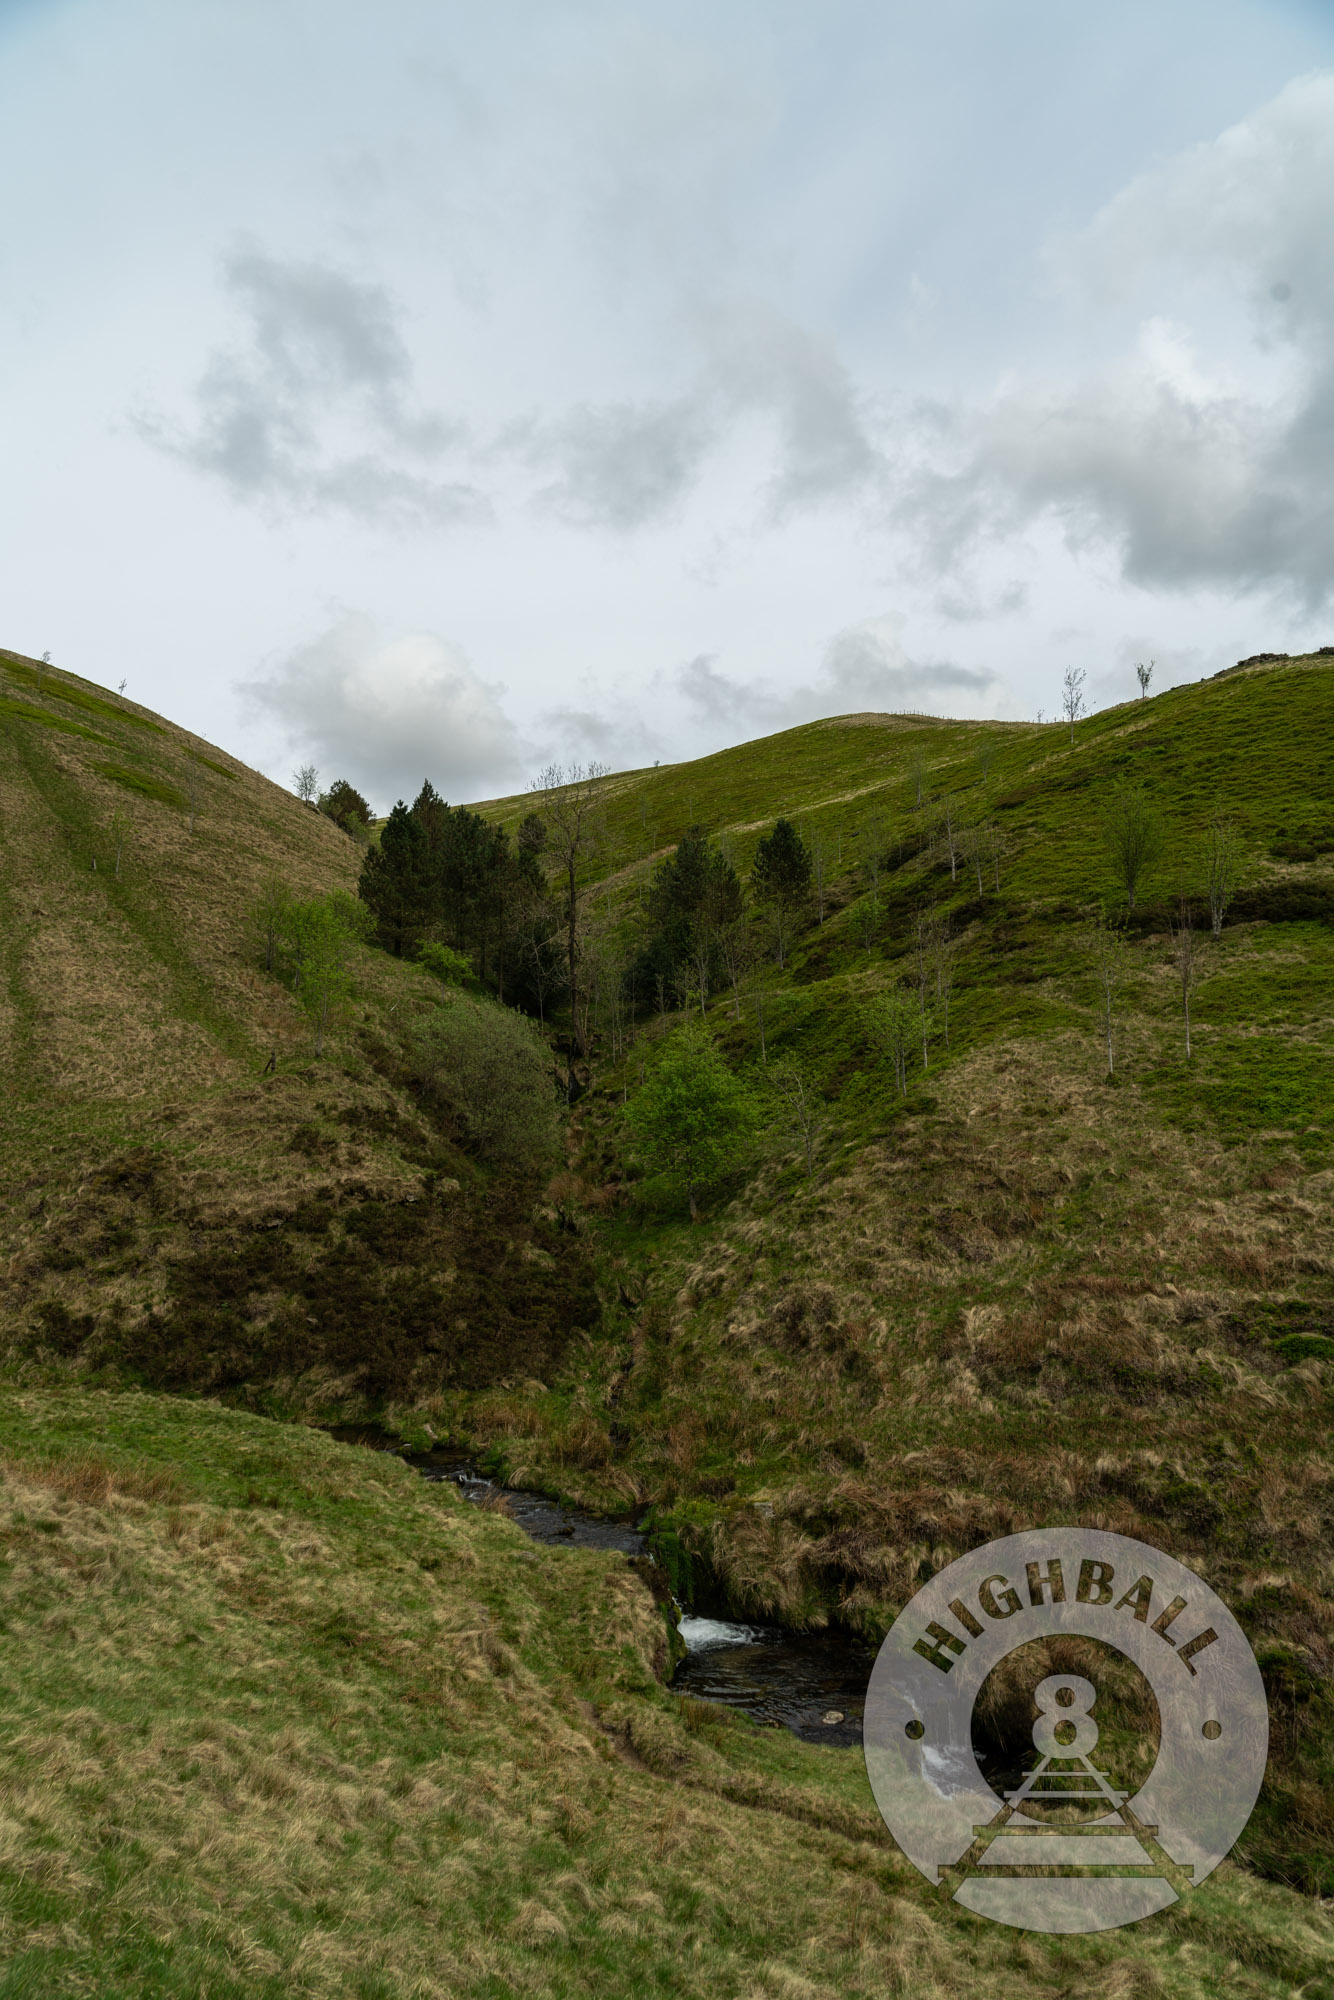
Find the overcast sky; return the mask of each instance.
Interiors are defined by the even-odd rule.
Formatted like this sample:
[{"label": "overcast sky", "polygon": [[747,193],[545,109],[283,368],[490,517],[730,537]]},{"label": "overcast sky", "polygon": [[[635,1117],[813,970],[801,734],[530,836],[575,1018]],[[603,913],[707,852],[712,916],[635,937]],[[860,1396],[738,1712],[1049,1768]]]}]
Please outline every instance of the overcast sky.
[{"label": "overcast sky", "polygon": [[1113,9],[1053,0],[670,0],[376,0],[0,0],[0,411],[0,642],[126,691],[286,780],[298,760],[353,780],[381,811],[429,776],[453,800],[520,788],[551,758],[626,765],[691,756],[816,716],[873,708],[1007,718],[1053,713],[1066,665],[1084,668],[1095,707],[1133,694],[1135,660],[1157,660],[1155,687],[1200,677],[1249,653],[1334,642],[1334,6],[1323,0],[1125,0]]}]

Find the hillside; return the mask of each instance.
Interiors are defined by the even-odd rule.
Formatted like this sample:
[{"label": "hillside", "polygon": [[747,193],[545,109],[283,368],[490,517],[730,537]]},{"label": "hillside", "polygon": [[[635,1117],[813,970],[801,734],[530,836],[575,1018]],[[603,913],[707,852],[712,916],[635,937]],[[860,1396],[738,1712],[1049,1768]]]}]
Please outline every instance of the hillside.
[{"label": "hillside", "polygon": [[[1050,1991],[1315,1993],[1329,1954],[1310,1896],[1334,1894],[1334,1469],[1327,1444],[1334,1348],[1331,661],[1261,664],[1064,727],[841,717],[678,767],[607,777],[581,883],[590,950],[603,968],[562,1173],[541,1180],[481,1163],[405,1063],[405,1026],[432,1017],[440,990],[408,961],[358,945],[352,998],[316,1057],[309,1020],[265,963],[254,910],[274,874],[297,896],[352,886],[359,852],[333,824],[206,744],[88,684],[0,655],[0,808],[6,855],[5,1369],[15,1480],[94,1442],[130,1479],[123,1508],[100,1473],[48,1481],[80,1576],[117,1545],[150,1609],[139,1714],[182,1709],[181,1633],[156,1608],[169,1557],[205,1628],[237,1615],[287,1695],[269,1695],[253,1664],[217,1693],[257,1775],[225,1780],[247,1816],[235,1883],[192,1857],[188,1880],[226,1922],[196,1941],[193,1915],[155,1916],[178,1844],[170,1729],[141,1753],[166,1790],[126,1802],[137,1751],[110,1745],[102,1825],[148,1847],[124,1921],[190,1945],[171,1970],[123,1972],[124,1990],[192,1991],[227,1958],[286,1990],[400,1992],[714,1991],[768,1994],[1009,1990],[1016,1972]],[[1189,1561],[1235,1607],[1260,1655],[1274,1715],[1270,1777],[1239,1859],[1173,1920],[1099,1943],[1015,1942],[937,1907],[898,1869],[854,1759],[681,1710],[646,1671],[667,1640],[646,1592],[627,1580],[619,1667],[579,1594],[617,1565],[553,1557],[544,1600],[520,1604],[517,1532],[421,1493],[410,1474],[262,1418],[374,1418],[402,1437],[450,1436],[510,1478],[617,1512],[650,1510],[660,1559],[683,1601],[881,1634],[918,1581],[988,1537],[1040,1521],[1079,1521],[1141,1536]],[[779,814],[821,848],[825,891],[777,964],[752,963],[738,993],[641,992],[633,1019],[608,997],[643,931],[654,870],[697,824],[746,872]],[[694,1013],[766,1109],[750,1149],[710,1191],[698,1226],[643,1179],[624,1111]],[[420,1955],[438,1923],[432,1842],[404,1817],[422,1756],[401,1716],[456,1712],[414,1678],[431,1629],[473,1634],[480,1599],[535,1678],[517,1701],[485,1692],[472,1763],[429,1768],[432,1822],[469,1857],[448,1971]],[[1109,1080],[1087,936],[1089,906],[1112,902],[1099,819],[1126,776],[1151,788],[1167,842],[1128,919]],[[311,1757],[376,1798],[346,1807],[355,1868],[310,1945],[273,1884],[322,1881],[318,1846],[282,1848],[258,1797],[306,1799]],[[1238,830],[1245,864],[1219,939],[1206,936],[1187,1061],[1167,927],[1178,885],[1198,899],[1198,835],[1220,799]],[[953,998],[902,1092],[867,1008],[913,971],[915,923],[926,912],[949,926]],[[431,1605],[368,1573],[389,1495],[406,1510],[402,1562],[443,1509],[460,1556]],[[22,1490],[27,1635],[55,1619],[65,1545],[28,1533],[49,1503]],[[253,1552],[358,1603],[327,1629],[277,1617],[282,1590],[252,1573]],[[81,1876],[62,1901],[14,1908],[42,1951],[103,1906]],[[784,1058],[799,1066],[815,1107],[812,1163],[765,1078]],[[523,1821],[537,1872],[488,1875],[476,1845]],[[35,1744],[76,1697],[31,1666]],[[110,1990],[102,1929],[59,1988]],[[99,1717],[111,1701],[104,1626],[77,1705]],[[403,1972],[375,1972],[375,1927],[393,1902]],[[547,1718],[586,1700],[603,1722],[580,1747]],[[708,1898],[719,1855],[749,1886],[718,1918]],[[281,1736],[312,1707],[338,1742]],[[746,1908],[772,1911],[773,1936],[734,1932]],[[517,828],[529,795],[480,809]],[[141,1391],[217,1396],[248,1414]],[[800,1886],[773,1912],[772,1881]]]},{"label": "hillside", "polygon": [[[360,1409],[441,1386],[548,1366],[571,1328],[597,1312],[582,1251],[532,1214],[531,1190],[486,1180],[413,1090],[401,1064],[401,1031],[436,990],[421,972],[357,946],[353,1000],[336,1022],[324,1059],[314,1057],[311,1025],[282,979],[267,972],[257,906],[272,881],[296,898],[355,888],[361,854],[332,822],[225,754],[105,691],[9,654],[0,655],[0,821],[4,842],[3,1132],[0,1136],[0,1260],[7,1272],[2,1324],[17,1352],[71,1357],[111,1378],[225,1393],[270,1408]],[[439,1272],[450,1271],[451,1339],[442,1340]]]}]

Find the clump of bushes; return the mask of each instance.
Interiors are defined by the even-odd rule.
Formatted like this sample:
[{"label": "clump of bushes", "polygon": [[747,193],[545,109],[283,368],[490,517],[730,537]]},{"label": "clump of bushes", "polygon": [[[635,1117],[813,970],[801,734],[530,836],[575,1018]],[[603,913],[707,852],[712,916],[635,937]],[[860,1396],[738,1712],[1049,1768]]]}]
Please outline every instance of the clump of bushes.
[{"label": "clump of bushes", "polygon": [[492,1002],[475,1002],[461,995],[417,1025],[409,1046],[410,1066],[419,1084],[458,1119],[469,1147],[489,1162],[536,1167],[551,1159],[558,1150],[560,1132],[555,1079],[548,1048],[529,1022],[520,1014]]}]

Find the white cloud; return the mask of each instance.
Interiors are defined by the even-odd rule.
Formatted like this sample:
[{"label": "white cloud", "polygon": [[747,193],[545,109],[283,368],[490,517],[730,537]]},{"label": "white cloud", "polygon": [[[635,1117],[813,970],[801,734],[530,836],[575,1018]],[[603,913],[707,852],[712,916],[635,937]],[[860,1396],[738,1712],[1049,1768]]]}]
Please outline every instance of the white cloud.
[{"label": "white cloud", "polygon": [[239,685],[238,691],[258,713],[282,726],[293,756],[318,763],[326,783],[336,776],[348,777],[383,810],[399,796],[412,798],[427,776],[451,800],[497,793],[518,780],[522,753],[517,733],[500,704],[504,689],[480,681],[459,649],[431,633],[410,633],[386,642],[367,617],[349,612],[324,633],[289,655],[265,675]]},{"label": "white cloud", "polygon": [[986,408],[956,419],[951,441],[960,457],[949,471],[935,466],[915,479],[899,518],[913,523],[943,569],[982,539],[1013,534],[1044,515],[1060,521],[1072,549],[1109,546],[1127,580],[1150,587],[1272,591],[1314,605],[1328,599],[1334,574],[1334,76],[1295,82],[1246,120],[1131,184],[1064,253],[1067,270],[1106,299],[1154,285],[1190,291],[1215,343],[1230,331],[1226,289],[1250,319],[1245,351],[1209,355],[1202,335],[1158,312],[1146,318],[1131,352],[1074,383],[1041,382],[1003,388]]}]

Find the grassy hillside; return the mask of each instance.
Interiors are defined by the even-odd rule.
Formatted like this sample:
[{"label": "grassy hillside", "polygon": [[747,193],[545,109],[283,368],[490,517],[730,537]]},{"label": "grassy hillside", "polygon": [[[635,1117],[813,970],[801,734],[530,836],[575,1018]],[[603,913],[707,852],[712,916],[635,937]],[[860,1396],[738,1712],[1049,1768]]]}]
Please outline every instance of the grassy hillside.
[{"label": "grassy hillside", "polygon": [[[53,1954],[4,1991],[287,1991],[393,1993],[1009,1991],[1017,1975],[1052,1991],[1317,1993],[1329,1950],[1308,1897],[1334,1893],[1334,1470],[1328,1440],[1334,1321],[1331,662],[1321,658],[1243,670],[1063,728],[862,716],[817,724],[685,766],[609,777],[584,887],[591,933],[611,950],[637,936],[652,866],[698,821],[745,867],[779,812],[825,846],[828,908],[763,980],[767,1053],[802,1065],[819,1107],[814,1171],[765,1086],[755,989],[709,1002],[710,1032],[767,1105],[762,1133],[695,1227],[642,1185],[622,1110],[676,1028],[650,1012],[623,1058],[595,1041],[562,1172],[545,1184],[480,1165],[410,1082],[402,1035],[436,1000],[423,973],[367,948],[356,954],[356,996],[317,1060],[307,1020],[264,963],[251,911],[271,871],[304,895],[351,884],[358,851],[333,825],[222,754],[88,684],[0,655],[0,822],[5,844],[4,1331],[22,1588],[34,1581],[21,1681],[35,1721],[5,1752],[20,1779],[60,1736],[53,1817],[14,1837],[75,1858],[46,1903],[18,1861],[13,1938]],[[673,1704],[647,1671],[666,1636],[646,1592],[601,1557],[523,1555],[513,1528],[461,1515],[390,1462],[367,1461],[253,1412],[326,1421],[355,1414],[473,1446],[509,1477],[614,1510],[653,1510],[659,1556],[682,1598],[881,1633],[920,1579],[988,1537],[1037,1522],[1084,1522],[1138,1535],[1190,1562],[1232,1603],[1260,1654],[1275,1717],[1270,1777],[1238,1862],[1172,1918],[1098,1944],[1014,1940],[940,1908],[895,1863],[853,1754],[812,1749]],[[1113,899],[1097,833],[1102,806],[1127,774],[1154,791],[1171,836],[1134,916],[1109,1085],[1085,937],[1088,906]],[[1196,833],[1220,796],[1242,829],[1247,870],[1195,1000],[1195,1053],[1186,1061],[1165,932],[1173,892],[1194,885]],[[934,907],[958,940],[951,1025],[902,1097],[866,1006],[910,966],[914,917]],[[962,819],[998,829],[999,880],[950,864],[938,828],[945,798]],[[457,1557],[419,1585],[411,1563],[447,1520]],[[92,1445],[129,1483],[96,1471],[33,1472]],[[201,1709],[241,1734],[187,1756]],[[450,1631],[468,1636],[447,1689],[431,1679]],[[479,1603],[530,1680],[492,1662]],[[624,1599],[605,1635],[587,1607],[608,1587]],[[135,1660],[137,1710],[116,1707],[125,1659]],[[209,1393],[252,1413],[138,1393]],[[201,1692],[197,1639],[223,1662]],[[119,1590],[147,1634],[131,1654]],[[52,1664],[62,1617],[83,1640]],[[61,1733],[84,1714],[93,1749]],[[517,822],[528,797],[485,808]]]},{"label": "grassy hillside", "polygon": [[1150,1926],[1090,1939],[1026,1939],[941,1902],[895,1851],[874,1810],[856,1752],[818,1749],[665,1694],[654,1679],[667,1647],[661,1615],[620,1556],[536,1548],[502,1516],[482,1514],[399,1465],[309,1432],[197,1402],[75,1390],[0,1394],[0,1510],[8,1725],[0,1738],[2,1994],[424,2000],[660,1994],[839,2000],[845,1995],[998,1996],[1025,1987],[1055,1996],[1232,1994],[1243,2000],[1322,1995],[1334,1940],[1326,1914],[1226,1863],[1197,1894]]},{"label": "grassy hillside", "polygon": [[[1283,1726],[1248,1852],[1257,1868],[1327,1894],[1334,1890],[1334,1471],[1328,1441],[1334,1358],[1334,872],[1334,665],[1322,658],[1237,671],[1064,729],[867,717],[813,725],[688,766],[607,780],[604,920],[629,926],[659,837],[701,817],[744,858],[782,804],[841,858],[825,923],[808,928],[784,974],[767,974],[767,1055],[795,1057],[814,1083],[821,1124],[814,1177],[774,1103],[767,1140],[698,1227],[640,1198],[619,1107],[655,1046],[600,1068],[580,1109],[587,1225],[616,1287],[600,1340],[550,1393],[498,1392],[440,1403],[434,1420],[490,1442],[498,1466],[594,1502],[652,1504],[681,1589],[804,1624],[836,1619],[878,1636],[921,1578],[988,1537],[1050,1520],[1111,1526],[1182,1554],[1228,1597],[1254,1637]],[[1117,1072],[1109,1081],[1085,936],[1088,906],[1117,900],[1098,835],[1101,807],[1127,775],[1152,789],[1170,828],[1166,849],[1129,926],[1129,972],[1115,1021]],[[866,1003],[910,967],[914,914],[934,905],[959,939],[950,1031],[900,1098],[889,1056],[866,1026]],[[1166,928],[1176,886],[1196,892],[1194,839],[1218,798],[1241,824],[1247,861],[1222,937],[1207,938],[1188,1062]],[[934,823],[947,790],[961,811],[1003,826],[1001,890],[951,869]],[[712,1028],[736,1065],[761,1076],[756,995],[710,1005]],[[863,858],[868,820],[888,861],[874,898]]]},{"label": "grassy hillside", "polygon": [[411,1090],[401,1062],[402,1031],[437,991],[423,973],[365,948],[354,952],[355,995],[317,1061],[310,1023],[282,981],[267,973],[254,907],[271,878],[297,898],[356,886],[360,852],[332,822],[245,766],[102,689],[0,653],[0,819],[5,966],[0,1021],[5,1116],[0,1123],[0,1264],[8,1273],[0,1319],[18,1368],[78,1364],[100,1378],[219,1392],[269,1408],[354,1412],[441,1386],[542,1370],[597,1309],[583,1249],[532,1213],[532,1189],[483,1176]]}]

